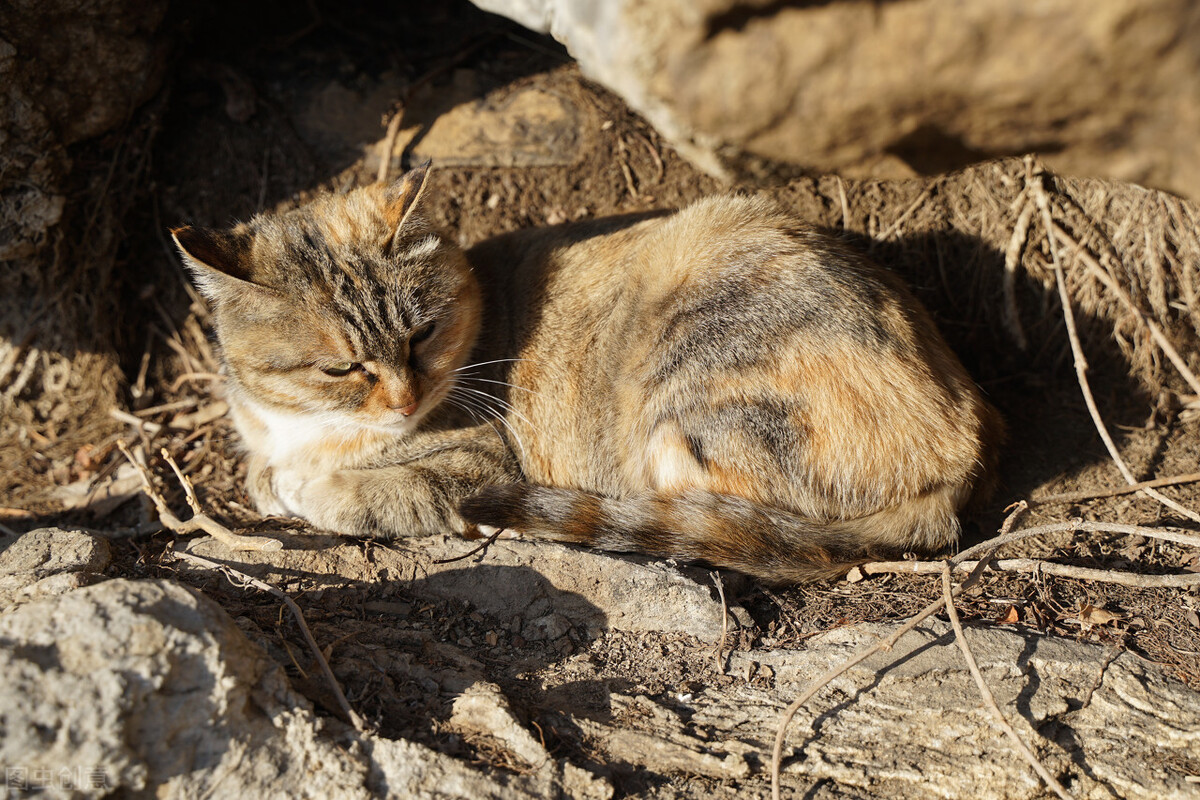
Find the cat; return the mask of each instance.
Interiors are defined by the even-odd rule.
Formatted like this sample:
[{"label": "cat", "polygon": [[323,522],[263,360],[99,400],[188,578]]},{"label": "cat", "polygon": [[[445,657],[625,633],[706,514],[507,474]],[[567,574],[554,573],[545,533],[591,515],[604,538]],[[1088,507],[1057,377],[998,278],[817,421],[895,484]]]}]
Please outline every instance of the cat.
[{"label": "cat", "polygon": [[317,527],[350,535],[385,538],[502,529],[524,536],[703,562],[778,585],[834,577],[872,556],[945,549],[959,536],[958,512],[988,496],[1004,425],[902,281],[839,239],[816,231],[765,197],[716,196],[672,212],[614,217],[500,235],[464,251],[432,226],[422,210],[429,169],[422,166],[395,182],[322,197],[287,213],[261,215],[226,232],[185,226],[171,233],[210,303],[234,423],[249,455],[248,492],[262,513],[300,516]]}]

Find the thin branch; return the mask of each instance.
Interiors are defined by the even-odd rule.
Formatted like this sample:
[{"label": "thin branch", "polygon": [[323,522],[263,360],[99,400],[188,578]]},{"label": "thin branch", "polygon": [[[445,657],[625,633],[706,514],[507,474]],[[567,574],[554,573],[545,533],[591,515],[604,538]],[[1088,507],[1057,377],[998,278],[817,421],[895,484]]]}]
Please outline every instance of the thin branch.
[{"label": "thin branch", "polygon": [[248,585],[271,594],[284,602],[295,618],[307,643],[333,691],[339,705],[357,731],[364,734],[367,730],[362,719],[350,706],[324,655],[318,646],[306,622],[302,612],[295,602],[282,590],[228,566],[181,550],[173,550],[174,557],[204,567],[220,571],[234,584]]},{"label": "thin branch", "polygon": [[1065,522],[1046,524],[1022,529],[999,535],[974,546],[960,553],[955,562],[977,558],[981,552],[993,546],[998,546],[1031,537],[1061,532],[1082,531],[1092,533],[1116,533],[1135,536],[1143,536],[1191,546],[1200,547],[1200,535],[1182,529],[1153,528],[1128,524],[1075,519]]},{"label": "thin branch", "polygon": [[1070,796],[1065,789],[1045,768],[1030,748],[1018,735],[1001,711],[983,677],[967,641],[954,604],[954,593],[951,582],[951,564],[947,562],[942,565],[943,601],[955,635],[955,639],[974,679],[984,703],[1001,729],[1013,742],[1021,754],[1050,788],[1062,799],[1071,800]]},{"label": "thin branch", "polygon": [[[1190,573],[1166,575],[1152,575],[1103,569],[1096,569],[1056,563],[1038,559],[1017,558],[995,560],[986,568],[997,572],[1036,573],[1139,588],[1181,588],[1200,585],[1200,573]],[[866,575],[883,574],[939,574],[943,568],[943,562],[927,561],[900,561],[896,562],[877,562],[861,565],[860,570]],[[980,561],[962,561],[955,566],[958,571],[971,571]]]},{"label": "thin branch", "polygon": [[209,534],[234,550],[277,551],[282,549],[282,542],[272,538],[243,536],[234,533],[226,527],[201,511],[191,483],[170,456],[164,452],[164,456],[180,480],[194,515],[188,520],[181,520],[169,509],[164,498],[154,487],[148,468],[135,457],[123,440],[118,440],[118,447],[127,460],[135,467],[142,481],[144,493],[154,502],[160,520],[166,528],[183,535],[201,531]]},{"label": "thin branch", "polygon": [[498,540],[501,535],[505,532],[506,528],[498,528],[480,544],[463,555],[445,559],[435,560],[431,563],[438,565],[452,563],[466,559],[485,550]]},{"label": "thin branch", "polygon": [[1135,304],[1129,294],[1076,239],[1060,226],[1052,222],[1049,229],[1053,234],[1051,240],[1056,237],[1072,249],[1072,255],[1080,259],[1092,274],[1117,296],[1127,310],[1135,316],[1148,330],[1151,336],[1195,393],[1200,394],[1200,380],[1189,368],[1176,349],[1166,338],[1157,324],[1145,316]]},{"label": "thin branch", "polygon": [[[1062,265],[1055,240],[1053,219],[1051,214],[1049,197],[1044,187],[1041,174],[1033,178],[1032,186],[1035,200],[1040,210],[1047,235],[1058,292],[1073,356],[1078,381],[1086,404],[1095,426],[1112,459],[1127,482],[1133,484],[1138,482],[1121,456],[1100,415],[1087,378],[1088,365],[1081,346]],[[1194,521],[1200,522],[1200,515],[1151,488],[1143,488],[1141,492]]]},{"label": "thin branch", "polygon": [[723,586],[723,582],[719,573],[713,570],[709,575],[717,588],[722,608],[722,624],[721,637],[718,643],[715,654],[716,668],[718,673],[725,674],[723,658],[727,637],[728,625],[728,609]]},{"label": "thin branch", "polygon": [[1042,497],[1031,498],[1031,502],[1037,505],[1058,504],[1069,504],[1088,500],[1112,497],[1136,492],[1148,488],[1158,488],[1195,482],[1200,481],[1200,472],[1155,479],[1100,491],[1088,491],[1050,495]]},{"label": "thin branch", "polygon": [[931,195],[940,187],[944,179],[938,178],[929,183],[912,203],[903,211],[887,229],[876,237],[876,241],[886,241],[893,235],[898,232],[901,226],[913,212],[926,202]]}]

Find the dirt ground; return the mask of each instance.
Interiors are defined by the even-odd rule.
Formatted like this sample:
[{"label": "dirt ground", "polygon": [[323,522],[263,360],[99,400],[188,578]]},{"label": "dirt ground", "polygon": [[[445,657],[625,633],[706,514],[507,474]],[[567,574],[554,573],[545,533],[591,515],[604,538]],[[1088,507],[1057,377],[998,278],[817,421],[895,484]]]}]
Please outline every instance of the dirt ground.
[{"label": "dirt ground", "polygon": [[[167,555],[176,537],[156,524],[152,509],[136,497],[115,443],[141,444],[172,505],[181,510],[184,498],[157,453],[165,446],[190,476],[206,509],[239,530],[301,530],[299,523],[260,518],[249,509],[230,423],[221,415],[205,307],[191,290],[164,233],[174,224],[222,225],[264,210],[291,206],[324,189],[340,190],[375,180],[388,119],[403,113],[388,170],[391,176],[427,156],[436,157],[430,198],[436,219],[466,244],[515,228],[682,204],[724,188],[689,165],[613,95],[583,78],[560,46],[460,3],[417,15],[405,4],[368,3],[310,13],[260,7],[248,24],[225,29],[221,11],[181,5],[175,33],[180,42],[168,84],[112,141],[96,145],[95,158],[124,141],[145,148],[118,263],[123,314],[124,419],[74,440],[70,429],[8,482],[0,503],[11,511],[1,522],[17,532],[48,524],[116,531],[111,577],[178,577],[214,597],[285,666],[298,687],[324,709],[334,708],[312,669],[301,634],[274,598],[179,570]],[[355,575],[355,592],[332,592],[298,579],[290,587],[321,643],[334,643],[334,665],[352,705],[392,736],[412,738],[456,756],[515,771],[523,769],[485,739],[465,737],[448,725],[448,698],[430,678],[398,678],[364,668],[366,651],[381,648],[435,673],[454,660],[431,644],[446,641],[481,664],[542,734],[549,749],[608,769],[619,796],[735,796],[745,788],[736,782],[663,775],[635,766],[608,763],[586,738],[560,725],[559,709],[597,701],[579,686],[622,685],[654,698],[734,676],[712,676],[712,648],[688,637],[614,632],[589,640],[573,636],[534,642],[469,609],[418,600],[399,583]],[[1023,354],[959,295],[912,270],[912,253],[931,255],[920,230],[910,231],[905,259],[882,241],[875,255],[909,276],[970,369],[1007,417],[1011,431],[999,494],[990,507],[966,522],[966,544],[994,533],[1009,502],[1065,492],[1096,492],[1123,484],[1087,416],[1062,337]],[[965,619],[1097,641],[1125,648],[1200,688],[1200,597],[1195,590],[1137,589],[1070,578],[991,575],[961,605]],[[893,620],[908,616],[940,594],[938,576],[890,576],[776,590],[729,578],[730,599],[749,609],[754,625],[738,632],[734,648],[799,647],[816,632],[865,620]],[[1101,410],[1138,479],[1194,472],[1200,460],[1200,428],[1165,397],[1151,396],[1115,349],[1095,356],[1091,375]],[[1181,546],[1114,535],[1070,533],[1024,543],[1004,553],[1054,559],[1062,563],[1148,573],[1200,571],[1200,555]],[[834,181],[791,176],[764,164],[761,183],[817,222],[870,239],[882,223],[838,202]],[[1147,497],[1127,496],[1034,506],[1023,525],[1083,518],[1141,524],[1190,525]],[[438,129],[429,124],[461,100],[485,97],[484,114]],[[894,191],[901,209],[913,190],[884,184],[846,184],[854,199]],[[1162,490],[1184,505],[1200,506],[1200,489],[1193,483]],[[99,505],[85,491],[99,485],[114,489],[114,502]],[[1083,611],[1089,607],[1110,613],[1101,625]],[[480,129],[495,135],[495,145],[480,145]],[[1059,309],[1051,304],[1045,316],[1053,329]],[[508,123],[532,118],[527,130]]]}]

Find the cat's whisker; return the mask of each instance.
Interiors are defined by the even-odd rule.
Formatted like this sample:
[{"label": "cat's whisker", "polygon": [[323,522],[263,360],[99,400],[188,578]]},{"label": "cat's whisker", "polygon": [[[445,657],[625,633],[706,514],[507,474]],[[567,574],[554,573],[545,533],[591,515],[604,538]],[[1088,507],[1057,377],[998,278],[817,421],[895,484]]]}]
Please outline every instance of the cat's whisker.
[{"label": "cat's whisker", "polygon": [[532,430],[536,433],[540,432],[536,426],[522,413],[511,404],[502,399],[483,391],[464,386],[460,389],[471,392],[486,398],[498,404],[507,411],[512,413],[522,420]]},{"label": "cat's whisker", "polygon": [[519,358],[504,358],[470,364],[451,370],[452,373],[458,373],[469,369],[491,365],[500,363],[513,362],[521,362],[528,361],[531,359]]},{"label": "cat's whisker", "polygon": [[541,397],[542,393],[530,388],[510,383],[511,382],[468,376],[460,376],[461,380],[481,382],[505,386],[532,394]]},{"label": "cat's whisker", "polygon": [[520,436],[505,417],[495,409],[491,408],[478,399],[456,394],[456,390],[467,388],[455,386],[446,400],[471,413],[472,408],[489,412],[498,421],[507,428],[516,441],[523,457],[527,452]]}]

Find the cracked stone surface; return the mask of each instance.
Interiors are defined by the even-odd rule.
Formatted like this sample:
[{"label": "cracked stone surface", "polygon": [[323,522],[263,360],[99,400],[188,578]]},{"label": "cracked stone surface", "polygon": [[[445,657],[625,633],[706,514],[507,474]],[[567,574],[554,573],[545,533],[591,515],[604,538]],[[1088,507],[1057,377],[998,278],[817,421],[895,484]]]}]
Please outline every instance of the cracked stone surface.
[{"label": "cracked stone surface", "polygon": [[0,610],[30,599],[62,593],[88,584],[109,564],[111,556],[109,543],[106,539],[83,532],[48,527],[31,531],[10,542],[0,553]]},{"label": "cracked stone surface", "polygon": [[526,639],[558,639],[573,627],[591,633],[607,630],[684,632],[706,642],[716,642],[721,636],[722,607],[713,590],[693,579],[701,570],[683,570],[656,560],[632,558],[548,543],[499,541],[490,546],[486,554],[450,563],[436,563],[461,556],[474,548],[476,543],[448,536],[389,543],[388,548],[372,548],[367,559],[361,545],[340,538],[312,536],[294,536],[279,553],[231,552],[208,537],[189,542],[188,551],[223,563],[270,582],[286,582],[291,575],[303,574],[333,587],[357,580],[400,580],[415,595],[436,599],[462,599],[482,612],[505,620],[516,619]]},{"label": "cracked stone surface", "polygon": [[163,798],[232,797],[329,798],[470,798],[608,797],[607,785],[572,765],[549,761],[541,770],[520,776],[493,776],[415,743],[357,734],[338,723],[316,717],[307,701],[291,690],[281,669],[249,641],[221,608],[198,593],[167,581],[114,580],[27,604],[0,616],[0,670],[6,690],[0,694],[0,763],[25,770],[27,777],[62,770],[97,778],[95,785],[68,787],[61,782],[38,795],[50,797],[104,797],[112,792]]}]

